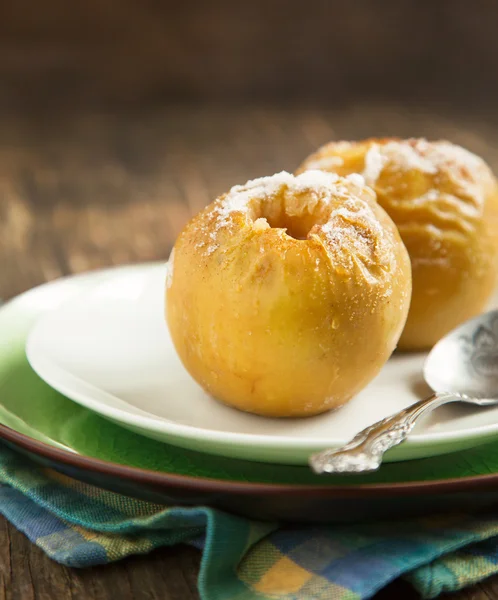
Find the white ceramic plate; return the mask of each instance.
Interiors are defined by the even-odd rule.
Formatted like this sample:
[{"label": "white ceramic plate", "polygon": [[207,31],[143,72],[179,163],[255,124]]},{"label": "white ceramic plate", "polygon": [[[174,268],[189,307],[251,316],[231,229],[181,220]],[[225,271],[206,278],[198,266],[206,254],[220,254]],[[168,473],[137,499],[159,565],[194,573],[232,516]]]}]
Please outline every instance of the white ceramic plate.
[{"label": "white ceramic plate", "polygon": [[[95,285],[37,322],[28,339],[27,356],[34,370],[54,388],[80,404],[121,425],[149,437],[191,449],[259,461],[305,465],[310,453],[329,447],[340,447],[362,428],[413,403],[430,392],[422,378],[422,368],[426,354],[395,355],[386,365],[377,378],[347,405],[337,411],[306,419],[272,419],[250,415],[223,405],[205,393],[183,367],[175,351],[163,316],[165,267],[156,264],[118,270],[104,281],[97,279]],[[440,408],[418,425],[407,442],[389,452],[385,460],[403,460],[445,453],[473,446],[498,436],[498,408],[480,409],[453,404]]]}]

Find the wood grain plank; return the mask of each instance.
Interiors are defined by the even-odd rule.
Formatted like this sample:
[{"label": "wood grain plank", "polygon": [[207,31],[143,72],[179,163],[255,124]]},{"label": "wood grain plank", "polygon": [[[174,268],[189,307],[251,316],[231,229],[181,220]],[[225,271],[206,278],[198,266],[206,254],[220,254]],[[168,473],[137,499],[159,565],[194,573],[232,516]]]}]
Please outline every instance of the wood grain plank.
[{"label": "wood grain plank", "polygon": [[11,539],[9,531],[9,526],[7,522],[4,518],[0,518],[0,600],[11,600],[12,578],[12,556]]},{"label": "wood grain plank", "polygon": [[107,600],[117,598],[124,600],[198,600],[199,596],[196,587],[196,578],[199,567],[200,553],[196,550],[189,547],[164,548],[143,556],[132,557],[106,566],[83,569],[75,569],[67,568],[52,561],[38,548],[30,543],[25,536],[17,531],[4,519],[0,517],[0,541],[2,548],[0,567],[0,598],[25,600],[31,598],[35,600]]},{"label": "wood grain plank", "polygon": [[[2,538],[7,539],[10,557],[10,579],[6,594],[9,600],[35,600],[35,593],[32,569],[31,571],[30,556],[37,552],[23,535],[9,525],[2,530]],[[39,573],[34,574],[38,579]]]}]

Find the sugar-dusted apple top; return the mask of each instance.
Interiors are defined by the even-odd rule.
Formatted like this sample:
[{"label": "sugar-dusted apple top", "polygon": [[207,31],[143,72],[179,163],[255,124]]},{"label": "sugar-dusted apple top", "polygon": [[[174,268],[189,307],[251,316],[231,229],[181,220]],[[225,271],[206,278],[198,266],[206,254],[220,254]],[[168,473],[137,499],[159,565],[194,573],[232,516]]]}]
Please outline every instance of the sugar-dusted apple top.
[{"label": "sugar-dusted apple top", "polygon": [[383,226],[384,213],[380,219],[375,200],[375,195],[364,183],[364,178],[353,173],[345,178],[318,170],[309,170],[297,176],[284,172],[251,180],[243,185],[237,185],[210,205],[189,227],[189,234],[200,257],[206,258],[217,252],[227,254],[234,245],[240,245],[240,239],[233,233],[243,231],[250,237],[257,233],[260,241],[267,239],[275,248],[283,250],[290,244],[298,247],[311,240],[326,247],[326,255],[338,269],[353,268],[353,263],[366,281],[372,283],[395,268],[396,255],[392,251],[392,230]]},{"label": "sugar-dusted apple top", "polygon": [[167,293],[167,321],[176,348],[185,366],[202,387],[219,400],[243,410],[267,416],[301,416],[317,414],[341,405],[349,400],[376,375],[395,347],[405,322],[411,293],[410,265],[406,250],[392,221],[375,200],[375,193],[364,185],[362,176],[343,177],[319,171],[310,171],[296,177],[286,172],[253,180],[231,189],[189,222],[178,238],[170,264]]},{"label": "sugar-dusted apple top", "polygon": [[[358,142],[339,141],[326,144],[307,159],[300,171],[307,169],[329,170],[340,174],[349,174],[355,162],[367,185],[374,186],[380,183],[381,177],[397,173],[401,176],[406,172],[415,171],[425,174],[436,184],[431,193],[433,197],[439,186],[450,182],[457,193],[455,199],[466,205],[477,207],[483,204],[488,186],[494,186],[494,179],[492,171],[482,158],[462,147],[444,140],[430,141],[424,138],[414,138],[406,139],[386,138],[378,139],[373,138]],[[469,211],[463,206],[464,213]]]}]

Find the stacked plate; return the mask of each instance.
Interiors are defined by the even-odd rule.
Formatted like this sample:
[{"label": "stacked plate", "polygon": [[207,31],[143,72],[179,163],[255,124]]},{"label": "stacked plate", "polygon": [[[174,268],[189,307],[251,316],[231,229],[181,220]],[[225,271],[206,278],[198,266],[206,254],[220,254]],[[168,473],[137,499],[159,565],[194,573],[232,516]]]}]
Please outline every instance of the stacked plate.
[{"label": "stacked plate", "polygon": [[186,372],[174,351],[164,318],[165,265],[152,264],[114,269],[68,278],[36,288],[7,303],[0,311],[0,438],[35,460],[81,480],[119,492],[165,504],[210,505],[258,519],[328,522],[408,515],[457,507],[486,507],[498,499],[498,408],[482,409],[452,405],[440,408],[418,426],[408,441],[386,454],[387,463],[375,474],[348,476],[317,476],[306,466],[310,453],[344,444],[361,428],[408,405],[429,393],[421,375],[425,354],[394,355],[377,378],[347,406],[335,412],[307,419],[267,419],[246,414],[222,405],[207,395]]}]

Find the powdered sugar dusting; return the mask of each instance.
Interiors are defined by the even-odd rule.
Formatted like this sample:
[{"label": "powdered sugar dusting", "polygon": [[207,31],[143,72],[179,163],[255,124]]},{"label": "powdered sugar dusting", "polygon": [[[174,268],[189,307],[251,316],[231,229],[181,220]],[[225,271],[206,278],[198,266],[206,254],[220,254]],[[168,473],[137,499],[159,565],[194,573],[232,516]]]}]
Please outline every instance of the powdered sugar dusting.
[{"label": "powdered sugar dusting", "polygon": [[368,184],[375,184],[384,168],[388,163],[394,167],[403,171],[414,170],[418,170],[430,174],[435,174],[437,171],[437,166],[430,157],[426,156],[426,150],[425,143],[424,145],[421,139],[419,144],[414,144],[407,142],[402,142],[392,141],[385,144],[380,144],[374,143],[367,152],[365,158],[365,164],[363,175]]},{"label": "powdered sugar dusting", "polygon": [[353,224],[359,224],[363,226],[369,231],[375,233],[375,235],[381,238],[384,236],[385,231],[379,222],[370,206],[365,201],[351,200],[346,200],[344,203],[332,211],[328,222],[323,225],[321,229],[327,236],[328,240],[338,241],[338,237],[341,233],[341,229],[334,226],[338,218],[342,218],[342,220]]},{"label": "powdered sugar dusting", "polygon": [[432,144],[431,153],[440,168],[444,169],[455,185],[457,185],[466,196],[474,201],[476,205],[481,206],[484,204],[487,185],[492,181],[493,176],[489,168],[481,158],[467,150],[459,146],[450,143],[446,141],[440,141]]},{"label": "powdered sugar dusting", "polygon": [[406,171],[411,170],[417,170],[429,174],[435,174],[438,169],[438,165],[433,156],[428,153],[430,146],[426,140],[419,140],[414,143],[406,142],[398,142],[392,141],[383,146],[381,151],[384,156],[386,156],[388,161],[395,162],[396,166],[401,169]]},{"label": "powdered sugar dusting", "polygon": [[[315,169],[310,169],[296,176],[284,171],[277,174],[248,181],[245,185],[234,186],[223,199],[219,211],[222,219],[234,212],[247,212],[252,201],[268,201],[278,194],[285,192],[292,194],[313,193],[317,194],[324,198],[337,193],[344,193],[345,187],[340,182],[340,178],[337,174]],[[358,182],[354,175],[345,179]]]},{"label": "powdered sugar dusting", "polygon": [[367,184],[375,185],[385,167],[404,171],[416,170],[429,174],[445,173],[458,188],[468,197],[480,206],[484,201],[484,191],[483,178],[490,178],[491,174],[489,169],[481,158],[467,150],[459,146],[446,141],[430,142],[423,138],[400,141],[391,141],[385,144],[373,143],[365,155],[365,163],[363,175]]},{"label": "powdered sugar dusting", "polygon": [[436,201],[439,197],[439,192],[435,189],[434,188],[429,190],[424,194],[417,199],[420,203],[424,203],[427,201],[431,202]]},{"label": "powdered sugar dusting", "polygon": [[332,211],[329,220],[320,228],[327,242],[328,250],[333,255],[336,266],[351,269],[356,265],[369,285],[378,283],[379,268],[394,271],[396,267],[396,259],[392,239],[388,232],[379,221],[371,207],[366,201],[356,198],[347,200]]},{"label": "powdered sugar dusting", "polygon": [[359,174],[354,173],[347,176],[346,179],[350,182],[354,184],[359,187],[364,187],[366,182],[364,176]]},{"label": "powdered sugar dusting", "polygon": [[[364,177],[356,173],[343,178],[334,173],[318,170],[307,170],[296,176],[285,172],[249,181],[244,185],[235,186],[212,205],[196,223],[197,231],[196,245],[205,257],[222,250],[240,226],[240,212],[251,234],[266,235],[265,231],[274,226],[285,235],[285,229],[277,224],[289,217],[315,219],[308,236],[308,240],[319,241],[327,250],[327,260],[333,268],[344,273],[358,273],[371,285],[379,285],[386,296],[389,292],[385,285],[387,273],[393,273],[397,267],[395,247],[396,243],[390,228],[384,226],[376,211],[375,195],[365,184]],[[312,268],[320,271],[320,259],[316,258]],[[264,247],[260,246],[259,251],[264,253]]]},{"label": "powdered sugar dusting", "polygon": [[483,167],[487,168],[484,161],[479,156],[460,146],[451,143],[443,140],[434,143],[432,145],[439,155],[441,160],[444,160],[446,163],[451,162],[455,162],[466,168],[470,171],[479,171],[483,169]]},{"label": "powdered sugar dusting", "polygon": [[[284,171],[271,176],[250,180],[245,184],[232,187],[228,193],[223,196],[217,201],[212,213],[216,215],[214,227],[203,229],[203,234],[196,247],[203,247],[203,253],[208,256],[215,252],[219,246],[218,237],[219,231],[231,224],[231,215],[238,213],[246,214],[255,219],[255,231],[261,231],[266,228],[262,222],[267,211],[276,209],[272,205],[273,200],[280,195],[280,199],[276,206],[283,200],[283,210],[289,215],[298,216],[308,210],[312,212],[317,205],[328,205],[332,198],[342,197],[346,198],[351,195],[353,186],[364,187],[364,178],[356,173],[341,179],[337,174],[315,169],[310,169],[296,176]],[[302,199],[303,194],[308,197]]]},{"label": "powdered sugar dusting", "polygon": [[379,144],[373,144],[365,155],[365,164],[363,174],[362,174],[367,184],[372,184],[376,182],[387,160],[385,156],[380,151]]},{"label": "powdered sugar dusting", "polygon": [[337,183],[339,180],[339,176],[334,173],[328,173],[324,171],[315,169],[311,169],[300,174],[294,177],[288,185],[288,190],[292,193],[301,193],[309,191],[313,191],[325,195],[332,193],[337,190]]},{"label": "powdered sugar dusting", "polygon": [[233,187],[223,199],[220,210],[220,214],[225,217],[234,212],[247,212],[250,201],[257,199],[268,199],[280,192],[283,186],[292,184],[293,177],[290,173],[283,171],[272,176],[268,176],[250,180],[244,185],[237,185]]}]

